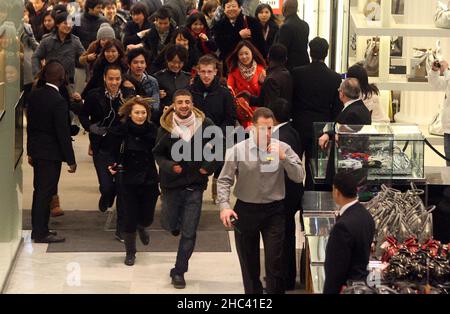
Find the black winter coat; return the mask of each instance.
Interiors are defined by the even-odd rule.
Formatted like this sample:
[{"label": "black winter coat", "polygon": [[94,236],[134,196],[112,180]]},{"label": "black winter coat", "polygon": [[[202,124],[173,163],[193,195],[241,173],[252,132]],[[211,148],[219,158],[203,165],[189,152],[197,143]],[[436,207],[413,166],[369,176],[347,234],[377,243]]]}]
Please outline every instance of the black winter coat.
[{"label": "black winter coat", "polygon": [[266,56],[266,44],[263,36],[261,24],[253,17],[246,16],[244,20],[244,16],[242,13],[237,17],[234,27],[225,15],[215,24],[212,30],[215,37],[215,41],[220,49],[220,57],[222,61],[225,61],[227,57],[231,54],[237,45],[242,39],[238,32],[245,28],[245,19],[247,20],[247,25],[250,30],[252,35],[250,40],[263,56]]},{"label": "black winter coat", "polygon": [[[266,52],[268,53],[270,49],[274,43],[279,31],[279,26],[275,23],[277,22],[269,21],[268,28],[269,26],[269,29],[267,37],[265,40],[266,46]],[[263,31],[263,39],[264,37],[264,28]]]},{"label": "black winter coat", "polygon": [[[173,107],[169,107],[164,113],[160,120],[161,126],[158,131],[157,141],[153,152],[156,162],[158,163],[160,176],[160,185],[162,189],[171,189],[188,188],[205,190],[207,187],[209,175],[213,174],[216,168],[216,161],[206,161],[202,154],[202,160],[196,161],[195,156],[196,151],[198,155],[198,149],[204,150],[206,145],[211,141],[213,136],[209,137],[204,137],[203,135],[206,128],[215,124],[209,119],[199,110],[194,107],[194,113],[197,119],[202,120],[202,126],[198,128],[197,132],[202,132],[201,136],[195,134],[187,144],[190,148],[191,153],[187,158],[180,161],[174,161],[172,151],[172,146],[181,144],[178,142],[184,140],[172,137],[173,124],[172,119],[174,112]],[[176,174],[173,170],[173,165],[180,165],[183,170],[180,174]],[[202,175],[199,170],[202,168],[207,171],[207,175]],[[196,139],[201,139],[201,142],[196,142]],[[181,147],[181,153],[185,152]],[[175,150],[180,152],[180,149]]]},{"label": "black winter coat", "polygon": [[196,76],[193,83],[190,87],[190,90],[193,96],[194,106],[199,109],[219,127],[225,132],[226,126],[235,126],[236,116],[236,109],[233,97],[227,87],[221,85],[218,77],[216,77],[209,87],[205,87],[199,76]]},{"label": "black winter coat", "polygon": [[74,25],[72,33],[77,36],[78,36],[84,48],[88,49],[89,45],[97,39],[97,32],[100,27],[101,23],[109,23],[103,16],[98,17],[87,13],[81,15],[80,21],[80,25]]},{"label": "black winter coat", "polygon": [[[285,187],[286,195],[284,201],[286,211],[287,210],[295,212],[301,208],[301,203],[304,192],[303,183],[297,183],[289,179],[289,177],[285,174]],[[277,135],[279,140],[289,145],[300,158],[302,158],[301,153],[302,152],[300,136],[299,135],[290,122],[287,123],[274,132],[273,136],[275,139]]]},{"label": "black winter coat", "polygon": [[[147,122],[143,125],[137,125],[129,119],[126,122],[110,129],[105,139],[106,146],[109,150],[109,165],[122,164],[124,171],[122,178],[122,183],[132,185],[153,185],[158,183],[158,174],[154,158],[152,151],[155,145],[157,130],[156,126],[152,122]],[[121,154],[121,148],[123,142],[123,151]]]},{"label": "black winter coat", "polygon": [[257,97],[251,96],[250,100],[250,104],[253,106],[261,105],[259,106],[270,108],[272,102],[279,98],[284,98],[292,107],[293,82],[289,71],[283,66],[276,66],[270,67],[267,71],[267,76],[262,86],[261,85],[260,95]]},{"label": "black winter coat", "polygon": [[177,74],[167,69],[165,69],[155,73],[155,77],[158,81],[159,89],[165,91],[167,95],[166,97],[160,100],[161,112],[164,107],[172,105],[173,100],[173,96],[176,91],[180,89],[186,89],[189,87],[191,76],[189,73],[182,71]]},{"label": "black winter coat", "polygon": [[[116,126],[120,123],[118,111],[124,100],[120,97],[113,100],[108,99],[105,95],[105,87],[101,87],[92,90],[88,93],[80,112],[79,119],[84,129],[89,132],[91,124],[98,124],[98,126],[109,128]],[[94,153],[99,151],[102,147],[104,137],[96,134],[89,133],[90,140]]]},{"label": "black winter coat", "polygon": [[278,35],[275,41],[277,43],[283,44],[287,48],[288,54],[287,68],[291,71],[294,67],[306,65],[310,63],[308,52],[309,34],[309,26],[306,22],[302,20],[295,14],[294,15],[288,16],[278,32]]},{"label": "black winter coat", "polygon": [[173,31],[174,33],[174,28],[172,24],[170,24],[169,33],[163,44],[160,43],[160,37],[158,32],[155,26],[153,26],[149,32],[142,39],[143,44],[144,42],[144,46],[149,52],[150,50],[150,56],[149,56],[151,60],[157,58],[160,53],[164,48],[167,44],[169,44],[172,37]]},{"label": "black winter coat", "polygon": [[124,30],[123,39],[123,44],[125,48],[129,45],[131,44],[136,45],[141,43],[142,41],[140,37],[136,35],[141,31],[148,29],[152,27],[152,24],[146,20],[143,25],[141,29],[138,24],[137,24],[132,21],[127,22],[127,23]]},{"label": "black winter coat", "polygon": [[70,132],[69,113],[69,106],[67,102],[57,90],[49,86],[44,86],[31,92],[29,98],[27,116],[28,121],[27,128],[27,134],[28,138],[27,147],[27,155],[35,159],[39,159],[61,161],[66,161],[69,166],[75,164],[75,159]]}]

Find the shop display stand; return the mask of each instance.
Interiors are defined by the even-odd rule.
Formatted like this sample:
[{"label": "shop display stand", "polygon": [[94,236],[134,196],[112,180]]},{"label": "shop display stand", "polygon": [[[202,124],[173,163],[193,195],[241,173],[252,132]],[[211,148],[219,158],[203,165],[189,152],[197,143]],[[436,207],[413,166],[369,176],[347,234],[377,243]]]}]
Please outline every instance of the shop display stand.
[{"label": "shop display stand", "polygon": [[[376,84],[380,90],[383,108],[389,109],[390,91],[413,92],[428,92],[423,95],[410,95],[402,96],[402,101],[399,112],[395,116],[396,122],[412,123],[416,123],[420,125],[425,125],[429,124],[433,116],[437,113],[439,104],[441,102],[445,94],[435,93],[444,91],[433,87],[427,82],[409,82],[406,75],[390,74],[390,43],[391,37],[399,36],[410,38],[439,39],[447,41],[450,39],[450,30],[438,28],[431,24],[421,24],[399,23],[391,13],[392,8],[392,4],[391,0],[381,0],[380,13],[380,21],[372,21],[363,14],[363,9],[367,4],[367,0],[359,0],[357,7],[350,7],[350,20],[351,28],[357,36],[357,53],[356,60],[349,60],[349,66],[353,65],[356,61],[364,60],[367,37],[380,37],[379,64],[379,77],[370,77],[370,82]],[[428,13],[431,3],[420,1],[417,6],[427,5],[428,11],[421,13],[432,22],[432,16],[428,17]],[[425,48],[420,46],[412,46],[404,39],[404,44],[403,51],[412,50],[412,48]],[[407,68],[410,69],[410,60],[408,57],[411,53],[404,53]],[[412,8],[412,3],[405,3],[406,7]],[[408,13],[405,6],[405,14],[409,14]],[[448,54],[450,51],[444,51]],[[430,48],[436,48],[432,46]]]}]

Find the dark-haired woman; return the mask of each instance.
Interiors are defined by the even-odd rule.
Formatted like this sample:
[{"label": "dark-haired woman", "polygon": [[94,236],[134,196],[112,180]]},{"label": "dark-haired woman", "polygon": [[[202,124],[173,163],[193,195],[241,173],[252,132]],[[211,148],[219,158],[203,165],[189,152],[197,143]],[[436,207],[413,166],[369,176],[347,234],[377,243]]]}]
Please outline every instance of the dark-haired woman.
[{"label": "dark-haired woman", "polygon": [[166,68],[155,73],[155,77],[158,81],[160,92],[161,108],[161,112],[163,112],[164,107],[172,105],[173,96],[176,91],[180,89],[187,89],[190,83],[191,77],[190,73],[183,71],[183,68],[188,59],[188,52],[186,48],[182,46],[172,44],[167,47],[165,55]]},{"label": "dark-haired woman", "polygon": [[217,50],[217,46],[213,38],[204,14],[200,12],[197,12],[190,15],[187,20],[186,26],[195,40],[198,51],[203,55],[213,53]]},{"label": "dark-haired woman", "polygon": [[49,34],[51,34],[55,29],[55,22],[54,17],[52,13],[52,11],[46,11],[43,16],[43,18],[41,26],[40,26],[37,34],[35,34],[36,36],[36,40],[39,41],[43,38]]},{"label": "dark-haired woman", "polygon": [[269,51],[273,44],[276,36],[279,30],[279,27],[277,23],[276,18],[270,5],[261,2],[256,9],[255,14],[256,19],[258,20],[262,27],[262,31],[263,35],[266,45],[267,52]]},{"label": "dark-haired woman", "polygon": [[103,86],[103,74],[106,67],[113,64],[120,66],[122,70],[122,73],[126,73],[128,66],[125,55],[124,49],[122,44],[119,40],[115,39],[113,40],[109,40],[105,43],[92,67],[92,74],[85,88],[82,93],[82,97],[84,98],[90,90]]},{"label": "dark-haired woman", "polygon": [[[265,66],[266,66],[264,59],[255,47],[248,41],[244,40],[244,41],[239,42],[235,49],[227,60],[227,64],[230,71],[227,82],[228,87],[237,95],[242,92],[247,92],[251,95],[257,97],[259,96],[262,84],[266,76]],[[238,110],[238,120],[245,129],[252,123],[248,119],[240,115]]]},{"label": "dark-haired woman", "polygon": [[361,97],[364,103],[367,108],[371,113],[372,117],[372,122],[376,122],[380,123],[385,122],[391,122],[388,116],[383,109],[380,102],[379,93],[380,93],[378,87],[374,84],[370,84],[369,81],[367,71],[363,67],[358,65],[354,65],[348,69],[347,74],[347,78],[355,78],[359,81],[361,89]]},{"label": "dark-haired woman", "polygon": [[118,111],[122,121],[117,127],[109,129],[107,139],[112,141],[110,148],[108,171],[115,177],[119,210],[123,215],[123,236],[126,250],[125,265],[133,266],[135,262],[136,246],[136,233],[138,232],[141,242],[145,245],[149,245],[150,239],[147,229],[153,222],[156,203],[159,195],[158,174],[152,151],[156,141],[157,127],[150,121],[151,111],[149,100],[140,97],[135,97],[128,100]]}]

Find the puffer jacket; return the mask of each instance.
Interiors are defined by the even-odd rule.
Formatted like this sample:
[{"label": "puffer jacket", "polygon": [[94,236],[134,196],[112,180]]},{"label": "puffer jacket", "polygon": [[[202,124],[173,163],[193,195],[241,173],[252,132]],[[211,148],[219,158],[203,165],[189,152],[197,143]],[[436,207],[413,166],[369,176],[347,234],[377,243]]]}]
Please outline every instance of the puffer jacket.
[{"label": "puffer jacket", "polygon": [[[200,136],[197,133],[191,138],[189,143],[184,142],[183,144],[190,146],[190,155],[187,159],[183,157],[180,161],[175,161],[172,156],[172,147],[175,145],[180,145],[183,140],[177,137],[172,137],[173,125],[174,106],[172,105],[165,111],[160,120],[161,127],[159,129],[156,144],[153,150],[154,157],[159,167],[160,175],[160,185],[162,189],[168,189],[189,188],[199,190],[205,190],[208,182],[208,176],[214,173],[216,166],[216,161],[206,161],[203,155],[201,161],[195,161],[195,151],[201,149],[202,153],[205,147],[212,139],[214,135],[207,137],[204,136],[206,127],[214,126],[212,121],[204,116],[206,115],[196,108],[193,109],[196,119],[202,123],[201,127],[197,128],[197,132],[202,132]],[[180,165],[183,170],[180,174],[176,174],[173,170],[173,165]],[[183,145],[181,149],[174,148],[183,155],[185,146]],[[200,173],[201,167],[208,172],[206,176]]]}]

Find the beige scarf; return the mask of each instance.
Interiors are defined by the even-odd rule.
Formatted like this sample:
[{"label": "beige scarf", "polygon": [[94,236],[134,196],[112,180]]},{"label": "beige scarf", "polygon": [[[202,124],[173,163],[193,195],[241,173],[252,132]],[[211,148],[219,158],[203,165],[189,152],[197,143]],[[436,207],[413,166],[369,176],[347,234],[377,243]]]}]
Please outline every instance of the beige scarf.
[{"label": "beige scarf", "polygon": [[190,141],[190,140],[195,133],[198,128],[201,124],[197,120],[195,115],[193,111],[190,116],[185,119],[180,119],[174,111],[172,120],[173,122],[173,129],[172,133],[177,136],[186,141],[186,142]]}]

